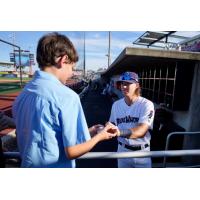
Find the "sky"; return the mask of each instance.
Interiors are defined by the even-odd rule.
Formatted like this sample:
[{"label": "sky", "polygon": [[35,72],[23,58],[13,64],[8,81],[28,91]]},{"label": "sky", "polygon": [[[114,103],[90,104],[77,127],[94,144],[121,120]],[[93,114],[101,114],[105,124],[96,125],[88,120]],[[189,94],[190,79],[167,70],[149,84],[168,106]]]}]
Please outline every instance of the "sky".
[{"label": "sky", "polygon": [[[85,31],[85,37],[86,59],[86,70],[97,70],[100,68],[108,68],[108,59],[109,31]],[[50,32],[44,31],[0,31],[0,39],[13,43],[21,47],[22,50],[28,50],[35,55],[36,51],[37,43],[40,37],[45,34]],[[111,63],[118,57],[125,47],[133,47],[133,42],[140,36],[145,32],[143,31],[111,31],[111,51],[110,49],[111,55]],[[78,51],[79,56],[79,60],[77,64],[77,68],[83,68],[84,38],[84,31],[59,31],[63,34],[70,38],[73,43]],[[13,51],[13,47],[10,46],[1,42],[0,43],[0,61],[10,62],[9,54]],[[190,31],[179,31],[177,34],[190,37],[196,34],[200,34],[200,32]],[[35,58],[35,64],[33,67],[33,71],[37,70],[38,66]],[[173,39],[172,42],[178,42],[178,39]]]},{"label": "sky", "polygon": [[[100,68],[106,68],[108,65],[108,58],[106,55],[108,54],[109,36],[109,31],[85,31],[85,38],[86,60],[86,70],[96,70]],[[15,42],[14,43],[19,46],[24,50],[29,50],[30,52],[35,54],[38,40],[43,35],[49,32],[39,31],[16,31],[14,32],[0,31],[0,39],[5,40],[11,43]],[[111,64],[115,60],[125,47],[129,46],[133,46],[132,42],[136,40],[139,36],[143,34],[143,32],[131,31],[130,32],[126,31],[111,31]],[[61,33],[69,37],[72,42],[73,42],[75,46],[78,51],[79,57],[79,62],[77,63],[77,67],[83,67],[84,31],[72,31],[62,32],[61,30],[60,34]],[[0,43],[0,61],[6,61],[4,62],[10,61],[9,54],[13,51],[13,47],[6,44]],[[32,67],[35,71],[37,68],[37,62],[35,61],[36,65]]]}]

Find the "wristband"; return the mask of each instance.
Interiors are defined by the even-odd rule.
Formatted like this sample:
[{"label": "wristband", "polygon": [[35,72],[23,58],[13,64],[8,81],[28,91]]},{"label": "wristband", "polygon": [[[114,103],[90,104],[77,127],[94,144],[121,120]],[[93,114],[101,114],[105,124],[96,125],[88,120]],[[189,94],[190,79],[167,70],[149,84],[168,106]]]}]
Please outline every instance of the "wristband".
[{"label": "wristband", "polygon": [[129,137],[132,133],[133,132],[129,129],[120,129],[120,135],[118,136],[123,137]]}]

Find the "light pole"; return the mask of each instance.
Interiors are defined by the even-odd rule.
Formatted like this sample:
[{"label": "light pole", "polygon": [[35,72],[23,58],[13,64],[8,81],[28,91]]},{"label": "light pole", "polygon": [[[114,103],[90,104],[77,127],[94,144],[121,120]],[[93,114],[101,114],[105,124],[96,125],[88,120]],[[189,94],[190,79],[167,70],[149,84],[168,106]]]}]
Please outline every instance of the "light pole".
[{"label": "light pole", "polygon": [[[13,45],[15,44],[15,41],[16,37],[15,32],[12,32],[8,37],[11,41]],[[14,68],[17,73],[16,63],[14,58]],[[13,54],[15,51],[15,47],[14,45],[13,48]]]},{"label": "light pole", "polygon": [[85,61],[86,57],[85,52],[85,30],[84,33],[84,50],[83,48],[84,54],[83,67],[83,73],[85,79],[86,72],[85,69],[86,71]]},{"label": "light pole", "polygon": [[19,49],[19,61],[20,75],[20,86],[22,89],[22,76],[21,63],[21,48],[20,47],[16,45],[1,39],[0,38],[0,42],[10,45]]},{"label": "light pole", "polygon": [[109,31],[108,34],[109,34],[108,41],[108,55],[107,53],[108,59],[108,68],[110,66],[111,60],[110,50],[111,42],[111,31]]},{"label": "light pole", "polygon": [[32,62],[30,58],[31,53],[30,55],[32,46],[29,46],[29,63],[30,65],[29,74],[32,75]]}]

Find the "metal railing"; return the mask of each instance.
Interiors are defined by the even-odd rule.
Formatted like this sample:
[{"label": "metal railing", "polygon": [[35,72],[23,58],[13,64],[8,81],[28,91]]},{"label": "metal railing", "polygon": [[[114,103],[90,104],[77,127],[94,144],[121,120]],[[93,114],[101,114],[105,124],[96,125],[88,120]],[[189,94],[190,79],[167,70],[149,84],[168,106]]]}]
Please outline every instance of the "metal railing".
[{"label": "metal railing", "polygon": [[[196,131],[198,132],[172,132],[167,136],[165,150],[166,152],[168,149],[171,136],[176,135],[189,135],[200,134],[200,131]],[[166,156],[164,156],[163,167],[166,167]],[[185,151],[187,150],[183,150],[181,151]],[[184,156],[183,154],[182,156]]]},{"label": "metal railing", "polygon": [[[108,159],[127,158],[134,158],[153,157],[167,157],[186,156],[200,156],[200,149],[197,149],[193,150],[177,150],[159,151],[152,151],[148,152],[144,151],[136,152],[117,152],[119,153],[113,152],[91,152],[84,155],[78,158],[79,159]],[[16,159],[20,159],[20,155],[19,152],[4,152],[4,157],[8,159],[14,158]],[[166,167],[166,165],[163,165],[163,167]]]},{"label": "metal railing", "polygon": [[[163,166],[164,167],[166,167],[166,157],[188,156],[200,156],[200,149],[186,150],[168,150],[169,144],[169,140],[171,136],[176,134],[180,135],[193,134],[199,134],[200,132],[173,132],[169,134],[166,141],[166,146],[164,151],[145,151],[125,152],[90,152],[78,158],[79,159],[109,159],[128,158],[134,158],[153,157],[164,157]],[[12,158],[19,159],[20,159],[20,155],[19,152],[4,152],[4,157],[8,159]],[[195,167],[199,167],[199,165],[196,165]],[[194,166],[190,166],[190,167],[194,167]]]},{"label": "metal railing", "polygon": [[191,155],[195,156],[199,156],[200,154],[200,149],[195,149],[197,150],[177,150],[159,151],[149,151],[124,152],[91,152],[84,155],[78,158],[79,159],[104,159],[123,158],[135,158],[152,157],[161,157],[165,156],[168,157],[185,156],[191,156]]}]

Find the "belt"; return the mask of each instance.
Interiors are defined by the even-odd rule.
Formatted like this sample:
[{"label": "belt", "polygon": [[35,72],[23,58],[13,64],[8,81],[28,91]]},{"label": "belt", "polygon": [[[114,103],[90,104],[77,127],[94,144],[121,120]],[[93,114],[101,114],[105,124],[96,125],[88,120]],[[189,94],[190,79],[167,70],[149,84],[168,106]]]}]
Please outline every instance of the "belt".
[{"label": "belt", "polygon": [[133,151],[142,150],[143,148],[147,148],[149,145],[150,144],[146,144],[143,146],[144,145],[135,146],[131,146],[124,144],[123,143],[118,141],[119,144],[124,147],[128,149]]}]

